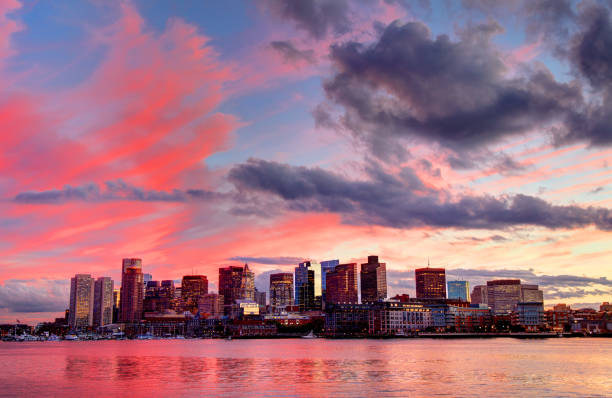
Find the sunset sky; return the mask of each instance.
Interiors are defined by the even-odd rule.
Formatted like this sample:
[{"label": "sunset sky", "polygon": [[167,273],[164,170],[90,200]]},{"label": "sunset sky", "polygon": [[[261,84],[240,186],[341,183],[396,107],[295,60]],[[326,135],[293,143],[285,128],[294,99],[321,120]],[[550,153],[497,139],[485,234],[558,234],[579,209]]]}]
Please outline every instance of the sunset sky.
[{"label": "sunset sky", "polygon": [[474,285],[493,278],[509,277],[540,284],[547,306],[559,302],[589,307],[612,298],[612,2],[534,0],[522,2],[404,0],[232,1],[76,0],[72,1],[0,0],[0,323],[54,319],[68,306],[69,279],[77,272],[112,277],[118,287],[122,257],[138,257],[155,280],[176,279],[193,272],[208,275],[211,291],[216,291],[219,267],[247,262],[256,274],[256,285],[265,291],[270,270],[291,271],[301,259],[365,262],[367,255],[376,254],[387,265],[390,294],[414,292],[414,268],[430,264],[447,268],[447,279],[463,278]]}]

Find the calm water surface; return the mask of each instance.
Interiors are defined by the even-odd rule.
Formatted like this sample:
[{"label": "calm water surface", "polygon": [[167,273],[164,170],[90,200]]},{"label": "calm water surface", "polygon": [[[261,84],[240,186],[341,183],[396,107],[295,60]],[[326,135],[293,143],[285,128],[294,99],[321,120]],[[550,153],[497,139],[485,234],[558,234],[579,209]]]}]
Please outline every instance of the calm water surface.
[{"label": "calm water surface", "polygon": [[612,339],[591,339],[516,340],[512,339],[460,340],[405,339],[389,340],[220,340],[184,340],[0,343],[0,396],[72,397],[107,396],[155,397],[160,396],[296,396],[372,397],[393,396],[505,396],[569,397],[598,396],[612,397]]}]

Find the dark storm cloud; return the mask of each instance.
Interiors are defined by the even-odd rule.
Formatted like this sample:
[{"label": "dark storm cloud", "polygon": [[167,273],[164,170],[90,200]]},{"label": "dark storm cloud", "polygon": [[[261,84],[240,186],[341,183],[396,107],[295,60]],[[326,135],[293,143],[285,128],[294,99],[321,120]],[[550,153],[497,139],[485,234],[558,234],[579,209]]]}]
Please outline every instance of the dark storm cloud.
[{"label": "dark storm cloud", "polygon": [[341,34],[348,32],[351,28],[349,3],[345,0],[320,0],[298,1],[272,0],[267,0],[264,3],[270,10],[279,16],[292,21],[299,28],[305,31],[315,39],[323,39],[328,33]]},{"label": "dark storm cloud", "polygon": [[378,225],[399,228],[427,226],[479,229],[498,229],[521,225],[530,225],[551,228],[576,228],[594,225],[601,230],[612,230],[612,212],[605,208],[554,205],[536,197],[521,194],[496,197],[492,196],[477,196],[467,194],[452,198],[450,192],[429,189],[409,168],[403,168],[397,176],[391,175],[372,165],[365,170],[368,178],[360,181],[350,180],[340,175],[318,168],[297,167],[270,161],[251,159],[246,163],[234,166],[230,171],[229,178],[243,195],[263,195],[281,200],[288,209],[306,212],[332,212],[341,214],[345,223],[363,225]]},{"label": "dark storm cloud", "polygon": [[159,191],[142,189],[118,180],[118,181],[107,181],[102,189],[98,184],[92,183],[74,187],[67,184],[63,189],[58,189],[42,191],[30,191],[17,194],[13,200],[18,203],[41,204],[58,204],[75,201],[90,202],[115,201],[121,200],[130,201],[157,202],[182,202],[190,200],[206,201],[213,200],[222,196],[221,194],[199,189],[163,191]]},{"label": "dark storm cloud", "polygon": [[291,63],[298,63],[303,62],[314,63],[315,61],[314,50],[301,50],[297,49],[291,41],[274,41],[269,44],[273,49],[280,53],[285,61]]},{"label": "dark storm cloud", "polygon": [[522,133],[535,126],[548,124],[582,103],[581,91],[577,85],[558,83],[546,69],[533,70],[518,78],[506,78],[502,57],[489,43],[488,37],[501,29],[493,22],[463,31],[461,41],[453,41],[445,34],[433,39],[429,28],[418,21],[402,25],[396,22],[388,26],[378,41],[372,45],[350,42],[332,46],[331,56],[339,72],[324,85],[328,99],[344,107],[343,124],[357,135],[371,141],[396,137],[418,136],[455,149],[474,148],[493,142],[504,136]]},{"label": "dark storm cloud", "polygon": [[304,259],[300,257],[256,257],[240,256],[236,256],[228,259],[228,260],[233,261],[238,261],[247,263],[251,263],[271,265],[282,265],[291,264],[296,265]]},{"label": "dark storm cloud", "polygon": [[47,279],[35,280],[23,280],[9,279],[0,284],[0,309],[7,309],[12,312],[25,312],[29,313],[38,312],[57,312],[64,311],[68,304],[69,290],[69,282],[65,280],[51,280]]}]

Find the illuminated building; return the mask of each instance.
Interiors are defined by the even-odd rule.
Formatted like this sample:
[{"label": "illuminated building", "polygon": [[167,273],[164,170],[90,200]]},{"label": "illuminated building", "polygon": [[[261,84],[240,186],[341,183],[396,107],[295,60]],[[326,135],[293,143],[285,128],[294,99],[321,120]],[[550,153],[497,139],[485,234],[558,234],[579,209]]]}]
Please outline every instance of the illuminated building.
[{"label": "illuminated building", "polygon": [[289,273],[278,273],[270,275],[270,285],[269,289],[270,295],[270,304],[273,312],[278,312],[283,310],[288,306],[293,305],[293,274]]},{"label": "illuminated building", "polygon": [[224,297],[224,302],[225,312],[228,313],[231,311],[231,305],[235,303],[238,300],[249,300],[254,301],[255,296],[254,273],[250,271],[246,263],[243,267],[235,266],[231,266],[224,268],[219,268],[219,294]]},{"label": "illuminated building", "polygon": [[208,281],[206,276],[202,275],[187,275],[182,277],[181,290],[181,296],[182,306],[184,311],[197,312],[199,300],[208,292]]},{"label": "illuminated building", "polygon": [[470,298],[469,283],[468,281],[448,281],[447,284],[448,289],[447,294],[448,299],[459,299],[466,302],[470,302]]},{"label": "illuminated building", "polygon": [[326,291],[327,287],[326,280],[326,274],[329,272],[333,271],[338,264],[339,266],[339,260],[335,259],[335,260],[320,261],[321,269],[321,277],[322,299],[324,303],[326,300]]},{"label": "illuminated building", "polygon": [[94,281],[90,275],[84,274],[76,274],[75,277],[71,278],[70,300],[69,317],[69,326],[73,329],[79,329],[93,326],[94,283]]},{"label": "illuminated building", "polygon": [[386,263],[379,263],[378,256],[368,256],[368,262],[361,265],[360,279],[361,281],[361,300],[363,303],[380,301],[386,299],[387,295],[386,267]]},{"label": "illuminated building", "polygon": [[122,268],[122,278],[120,298],[120,321],[126,323],[133,323],[138,322],[142,319],[144,291],[143,286],[142,259],[123,259]]},{"label": "illuminated building", "polygon": [[326,299],[328,303],[343,304],[358,304],[357,263],[350,263],[346,264],[337,265],[334,271],[327,272],[327,282]]},{"label": "illuminated building", "polygon": [[113,309],[114,299],[113,295],[114,289],[114,283],[110,277],[100,277],[95,281],[94,286],[93,327],[98,327],[113,323]]},{"label": "illuminated building", "polygon": [[416,294],[416,298],[421,299],[446,299],[446,287],[445,268],[432,268],[428,267],[424,268],[415,269]]},{"label": "illuminated building", "polygon": [[223,315],[224,301],[224,297],[221,295],[213,293],[209,293],[202,296],[198,306],[198,311],[203,314],[213,318],[219,317]]},{"label": "illuminated building", "polygon": [[317,310],[321,309],[322,292],[321,281],[321,265],[315,261],[305,261],[300,263],[295,269],[295,304],[300,307],[300,311]]}]

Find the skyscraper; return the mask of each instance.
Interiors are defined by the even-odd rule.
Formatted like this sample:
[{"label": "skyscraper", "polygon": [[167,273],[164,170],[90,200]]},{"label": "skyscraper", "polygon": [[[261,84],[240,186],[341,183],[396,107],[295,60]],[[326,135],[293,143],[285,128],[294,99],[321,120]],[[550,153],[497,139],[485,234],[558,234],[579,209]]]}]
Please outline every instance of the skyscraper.
[{"label": "skyscraper", "polygon": [[521,284],[521,294],[520,301],[527,303],[527,302],[534,303],[543,303],[543,292],[539,289],[538,285],[528,284]]},{"label": "skyscraper", "polygon": [[223,296],[217,294],[209,293],[204,295],[201,299],[199,303],[198,310],[201,313],[207,314],[210,317],[218,317],[223,315],[224,300]]},{"label": "skyscraper", "polygon": [[129,258],[131,259],[123,259],[122,266],[122,279],[120,297],[120,321],[126,323],[131,323],[138,322],[142,319],[144,291],[143,284],[142,259]]},{"label": "skyscraper", "polygon": [[299,306],[300,311],[319,310],[322,308],[321,266],[317,261],[305,261],[300,263],[295,269],[295,304]]},{"label": "skyscraper", "polygon": [[478,285],[473,288],[471,295],[471,303],[474,304],[486,304],[488,303],[487,294],[487,286],[485,285]]},{"label": "skyscraper", "polygon": [[198,303],[203,296],[208,293],[208,281],[206,276],[202,275],[187,275],[182,277],[181,290],[181,295],[183,310],[187,311],[196,312],[198,307]]},{"label": "skyscraper", "polygon": [[379,263],[378,256],[368,256],[368,262],[361,264],[361,270],[360,274],[361,284],[361,301],[364,303],[382,301],[387,298],[386,263]]},{"label": "skyscraper", "polygon": [[447,281],[448,293],[448,299],[459,299],[466,302],[470,302],[470,298],[469,283],[468,281]]},{"label": "skyscraper", "polygon": [[320,266],[321,264],[321,276],[322,294],[322,298],[323,302],[325,302],[326,292],[326,276],[327,272],[333,271],[338,264],[339,266],[339,259],[334,259],[336,260],[321,261]]},{"label": "skyscraper", "polygon": [[69,319],[69,326],[74,329],[79,329],[93,326],[94,285],[94,281],[90,275],[84,274],[76,274],[71,280]]},{"label": "skyscraper", "polygon": [[283,310],[288,306],[293,305],[293,274],[289,273],[278,273],[274,274],[270,274],[270,284],[269,288],[270,296],[270,306],[272,307],[272,311],[278,312]]},{"label": "skyscraper", "polygon": [[516,279],[517,280],[499,280],[487,281],[487,303],[493,312],[498,314],[509,313],[515,310],[518,303],[521,299],[521,287],[520,280]]},{"label": "skyscraper", "polygon": [[445,268],[432,268],[428,267],[424,268],[415,269],[416,295],[417,298],[428,299],[446,299],[446,291]]},{"label": "skyscraper", "polygon": [[176,301],[174,297],[175,289],[173,280],[166,280],[162,281],[151,281],[147,283],[144,301],[144,312],[163,312],[170,309],[174,309]]},{"label": "skyscraper", "polygon": [[99,327],[113,323],[113,309],[114,299],[113,301],[114,283],[110,277],[99,277],[94,284],[94,294],[93,317],[93,327]]},{"label": "skyscraper", "polygon": [[336,304],[358,304],[358,293],[357,270],[357,263],[350,263],[337,265],[333,271],[327,273],[327,282],[326,297],[327,303]]},{"label": "skyscraper", "polygon": [[261,292],[256,289],[255,290],[255,302],[259,305],[263,307],[266,307],[267,303],[266,302],[266,292]]},{"label": "skyscraper", "polygon": [[254,301],[255,296],[254,293],[255,289],[254,284],[254,273],[250,271],[248,266],[246,263],[243,267],[235,266],[231,266],[223,268],[219,268],[219,294],[223,296],[224,300],[225,313],[228,314],[231,310],[231,305],[235,303],[238,300],[249,300]]}]

